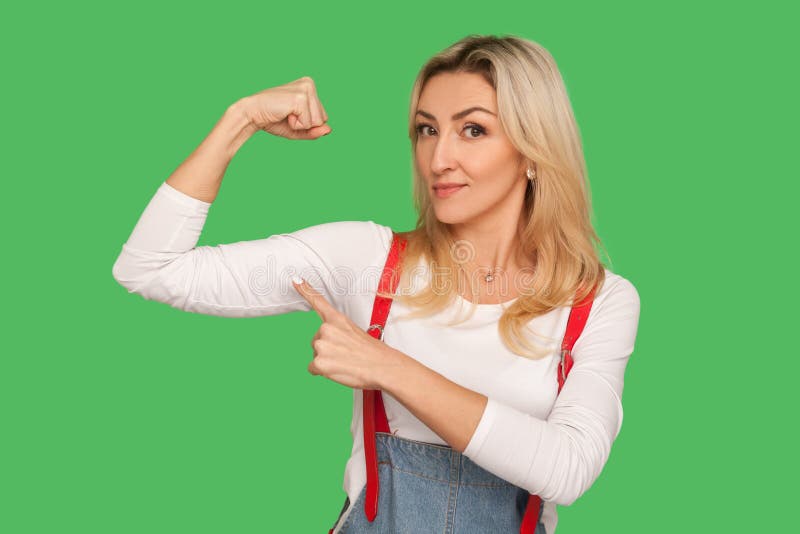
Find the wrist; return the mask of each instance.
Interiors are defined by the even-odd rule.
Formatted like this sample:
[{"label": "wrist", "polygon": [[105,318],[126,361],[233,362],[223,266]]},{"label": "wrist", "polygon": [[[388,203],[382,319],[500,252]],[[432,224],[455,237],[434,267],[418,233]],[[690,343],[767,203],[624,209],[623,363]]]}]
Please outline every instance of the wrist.
[{"label": "wrist", "polygon": [[247,101],[245,97],[231,105],[226,109],[221,122],[224,123],[224,130],[230,134],[226,137],[229,139],[228,147],[228,151],[231,158],[235,155],[238,150],[258,129],[251,120],[247,112]]},{"label": "wrist", "polygon": [[377,388],[390,394],[396,388],[398,381],[402,380],[403,375],[408,372],[411,366],[417,362],[405,354],[389,346],[385,346],[385,350],[381,358],[382,365],[379,368],[375,380],[377,384]]}]

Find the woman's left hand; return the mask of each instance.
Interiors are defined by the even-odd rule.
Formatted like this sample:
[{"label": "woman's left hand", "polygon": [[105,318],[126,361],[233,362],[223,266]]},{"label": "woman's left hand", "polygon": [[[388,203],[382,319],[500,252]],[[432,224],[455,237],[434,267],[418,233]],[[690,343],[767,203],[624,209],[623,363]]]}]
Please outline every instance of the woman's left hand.
[{"label": "woman's left hand", "polygon": [[314,352],[314,356],[307,370],[313,375],[321,375],[351,388],[368,389],[381,389],[382,378],[391,367],[398,364],[398,352],[360,328],[348,317],[335,308],[316,290],[304,280],[301,284],[293,282],[295,289],[307,300],[323,321],[311,342]]}]

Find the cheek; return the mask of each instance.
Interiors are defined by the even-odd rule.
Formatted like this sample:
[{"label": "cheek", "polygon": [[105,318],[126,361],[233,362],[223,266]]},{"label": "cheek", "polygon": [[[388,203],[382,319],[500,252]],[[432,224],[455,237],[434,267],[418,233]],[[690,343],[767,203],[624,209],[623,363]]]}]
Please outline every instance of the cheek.
[{"label": "cheek", "polygon": [[425,166],[430,165],[434,155],[434,145],[430,142],[421,142],[416,151],[416,158],[420,165]]},{"label": "cheek", "polygon": [[510,156],[503,154],[499,154],[495,151],[486,151],[471,155],[464,163],[466,172],[472,179],[476,187],[496,189],[504,191],[513,186],[516,178],[515,173],[515,165]]},{"label": "cheek", "polygon": [[427,177],[427,173],[426,169],[428,160],[425,157],[424,151],[419,148],[415,150],[414,157],[414,164],[416,169],[420,176],[424,178]]}]

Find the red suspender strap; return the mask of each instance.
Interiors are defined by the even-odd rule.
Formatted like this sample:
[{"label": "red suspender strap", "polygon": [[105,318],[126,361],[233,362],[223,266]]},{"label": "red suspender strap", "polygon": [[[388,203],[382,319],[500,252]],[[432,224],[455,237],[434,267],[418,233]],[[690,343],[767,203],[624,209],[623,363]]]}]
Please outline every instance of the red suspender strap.
[{"label": "red suspender strap", "polygon": [[[558,382],[558,392],[560,392],[573,364],[571,353],[574,344],[582,332],[589,315],[592,306],[594,295],[593,289],[581,303],[572,306],[568,320],[565,335],[562,342],[561,351],[561,358],[557,374]],[[528,504],[524,515],[519,534],[534,534],[536,526],[539,521],[539,511],[541,504],[541,498],[537,495],[529,494]]]},{"label": "red suspender strap", "polygon": [[585,297],[583,301],[572,308],[569,317],[565,335],[562,342],[561,351],[561,359],[558,376],[559,383],[558,390],[560,392],[569,373],[573,364],[573,360],[571,354],[573,347],[583,330],[592,307],[594,296],[594,290]]},{"label": "red suspender strap", "polygon": [[[379,483],[376,450],[375,432],[390,432],[380,390],[363,390],[363,411],[364,445],[367,477],[365,501],[365,511],[367,519],[372,522],[377,515]],[[379,283],[379,291],[394,294],[399,280],[400,270],[400,259],[407,244],[406,239],[393,232],[393,238],[388,256]],[[376,294],[370,322],[367,332],[377,339],[383,339],[383,331],[393,299]]]}]

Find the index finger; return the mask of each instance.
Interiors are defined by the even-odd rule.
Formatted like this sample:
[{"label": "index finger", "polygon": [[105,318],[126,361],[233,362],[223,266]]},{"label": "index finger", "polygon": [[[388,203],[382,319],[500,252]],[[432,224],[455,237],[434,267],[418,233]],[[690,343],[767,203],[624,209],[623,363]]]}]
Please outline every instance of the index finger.
[{"label": "index finger", "polygon": [[315,289],[303,279],[295,275],[292,280],[296,290],[301,294],[324,321],[330,321],[338,314],[338,310],[327,301],[322,294]]}]

